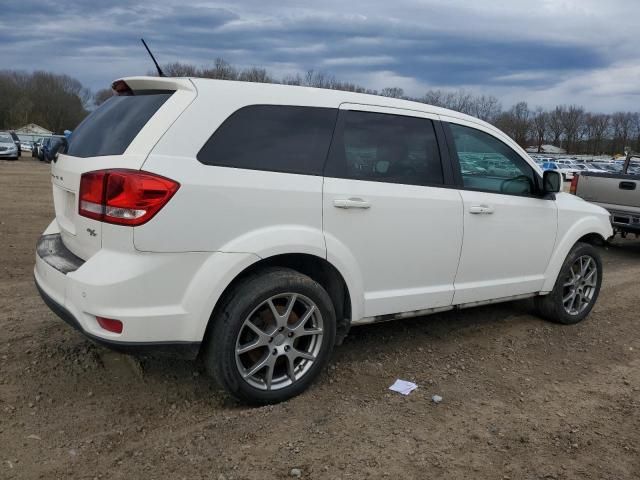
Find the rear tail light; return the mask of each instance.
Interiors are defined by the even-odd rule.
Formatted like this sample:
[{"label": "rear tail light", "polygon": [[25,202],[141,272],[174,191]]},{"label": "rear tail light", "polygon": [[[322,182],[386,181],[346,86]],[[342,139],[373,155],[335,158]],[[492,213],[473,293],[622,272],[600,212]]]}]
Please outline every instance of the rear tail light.
[{"label": "rear tail light", "polygon": [[117,333],[118,334],[122,333],[123,329],[123,325],[121,321],[117,320],[100,317],[96,317],[98,324],[104,329],[113,333]]},{"label": "rear tail light", "polygon": [[573,176],[570,186],[570,190],[569,191],[570,193],[575,195],[576,194],[579,177],[579,175],[578,174],[574,174],[574,178]]},{"label": "rear tail light", "polygon": [[179,188],[179,183],[167,178],[150,173],[136,170],[116,169],[110,169],[84,173],[81,178],[79,196],[79,215],[108,223],[131,226],[139,226],[150,220],[171,198]]}]

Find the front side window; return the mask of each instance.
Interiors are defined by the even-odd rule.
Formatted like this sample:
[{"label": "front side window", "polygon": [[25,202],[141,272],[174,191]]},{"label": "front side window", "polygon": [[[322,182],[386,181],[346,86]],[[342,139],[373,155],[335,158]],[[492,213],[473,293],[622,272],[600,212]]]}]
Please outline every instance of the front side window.
[{"label": "front side window", "polygon": [[531,194],[535,191],[535,179],[533,170],[525,160],[513,150],[501,141],[491,135],[476,129],[455,124],[449,124],[459,163],[464,188],[498,193],[524,195]]},{"label": "front side window", "polygon": [[443,174],[439,151],[434,128],[431,120],[413,117],[360,111],[341,111],[325,172],[325,176],[351,179],[415,185],[441,185],[443,181]]},{"label": "front side window", "polygon": [[315,175],[321,175],[331,140],[337,113],[336,109],[313,107],[270,105],[252,105],[240,109],[231,115],[213,134],[198,153],[197,158],[202,164],[246,169]]}]

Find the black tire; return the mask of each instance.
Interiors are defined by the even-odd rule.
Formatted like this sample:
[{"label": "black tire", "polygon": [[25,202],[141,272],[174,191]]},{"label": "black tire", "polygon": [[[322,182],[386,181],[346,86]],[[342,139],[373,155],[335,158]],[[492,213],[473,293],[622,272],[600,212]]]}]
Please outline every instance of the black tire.
[{"label": "black tire", "polygon": [[[541,317],[554,322],[568,325],[578,323],[588,316],[596,302],[600,291],[603,273],[601,257],[597,249],[592,245],[579,242],[572,248],[564,262],[553,289],[549,294],[535,298],[535,305],[538,313]],[[571,294],[573,287],[564,285],[571,279],[575,277],[572,273],[572,266],[575,270],[576,261],[584,257],[591,258],[595,263],[597,270],[594,275],[596,276],[594,286],[590,287],[582,287],[584,292],[588,288],[591,296],[588,303],[582,310],[569,313],[563,301],[565,297]]]},{"label": "black tire", "polygon": [[[335,343],[336,321],[334,308],[329,296],[323,287],[310,278],[294,270],[283,268],[269,268],[248,277],[235,286],[225,297],[211,320],[210,331],[207,337],[203,358],[207,370],[226,391],[240,401],[255,405],[279,403],[298,395],[308,388],[329,361]],[[293,336],[289,329],[289,322],[282,335],[268,327],[259,330],[267,337],[259,336],[254,341],[269,337],[268,344],[252,349],[254,357],[250,362],[251,366],[244,367],[245,358],[240,355],[236,356],[236,347],[241,347],[241,338],[248,331],[246,322],[250,318],[256,318],[259,322],[264,316],[264,303],[276,295],[294,294],[314,304],[319,314],[308,321],[317,322],[320,317],[322,335],[306,340],[307,336],[288,340],[285,334]],[[300,379],[293,373],[294,380],[287,385],[291,378],[288,371],[282,373],[282,368],[289,367],[287,353],[277,352],[275,347],[298,353],[299,341],[313,343],[316,352],[314,361],[297,358],[299,362],[295,368],[299,370]],[[249,370],[273,355],[276,363],[270,377],[275,378],[275,371],[280,369],[280,385],[275,389],[267,389],[267,384],[255,386],[257,375],[268,376],[269,368],[265,367],[247,380],[242,376]],[[294,299],[292,308],[300,307]],[[291,347],[285,346],[283,342],[291,342]],[[288,318],[297,316],[293,311]]]}]

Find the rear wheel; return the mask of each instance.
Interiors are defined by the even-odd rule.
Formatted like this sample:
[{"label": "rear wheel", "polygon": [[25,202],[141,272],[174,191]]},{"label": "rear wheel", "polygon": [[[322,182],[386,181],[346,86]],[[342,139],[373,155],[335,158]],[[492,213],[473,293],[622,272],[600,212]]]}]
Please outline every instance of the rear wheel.
[{"label": "rear wheel", "polygon": [[332,302],[326,291],[314,280],[293,270],[285,269],[268,269],[257,275],[249,277],[234,288],[224,301],[213,320],[213,325],[204,356],[206,367],[221,386],[237,399],[252,404],[278,403],[301,393],[310,385],[328,362],[335,342],[335,314]]},{"label": "rear wheel", "polygon": [[553,290],[549,294],[535,299],[537,310],[542,317],[552,321],[564,324],[572,324],[580,322],[590,313],[598,297],[602,281],[602,264],[600,256],[596,248],[591,245],[583,243],[577,243],[570,252],[562,267]]}]

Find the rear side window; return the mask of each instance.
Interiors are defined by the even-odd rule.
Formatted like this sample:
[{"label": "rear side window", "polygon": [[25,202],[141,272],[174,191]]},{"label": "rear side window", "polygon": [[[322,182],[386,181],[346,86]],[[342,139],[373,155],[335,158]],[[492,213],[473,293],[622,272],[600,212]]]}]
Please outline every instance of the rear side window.
[{"label": "rear side window", "polygon": [[242,108],[235,112],[216,130],[197,155],[198,160],[202,163],[208,165],[313,175],[321,175],[331,140],[337,113],[337,109],[312,107],[264,105],[255,105]]},{"label": "rear side window", "polygon": [[87,157],[123,154],[135,137],[149,120],[174,92],[168,91],[147,90],[149,91],[137,91],[134,95],[124,96],[114,96],[107,100],[89,115],[77,128],[72,134],[67,152],[68,155],[79,157]]},{"label": "rear side window", "polygon": [[351,111],[341,111],[325,172],[325,176],[351,179],[417,185],[443,185],[443,173],[437,140],[431,120],[413,117],[369,112]]}]

